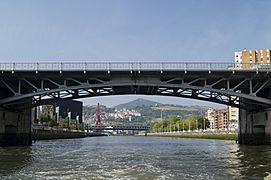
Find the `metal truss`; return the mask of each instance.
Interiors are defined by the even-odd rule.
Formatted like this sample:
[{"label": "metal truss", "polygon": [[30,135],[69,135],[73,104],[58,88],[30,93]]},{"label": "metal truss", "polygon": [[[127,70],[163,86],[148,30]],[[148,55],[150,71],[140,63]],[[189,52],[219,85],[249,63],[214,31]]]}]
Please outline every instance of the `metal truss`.
[{"label": "metal truss", "polygon": [[26,102],[32,99],[32,105],[35,106],[54,102],[63,99],[76,99],[89,97],[115,95],[130,94],[135,94],[156,95],[189,98],[218,103],[242,108],[252,110],[259,110],[271,107],[271,80],[269,72],[256,72],[246,71],[242,72],[222,71],[208,71],[204,70],[192,71],[180,70],[182,71],[170,70],[146,70],[114,71],[106,69],[103,71],[94,71],[84,72],[80,71],[66,72],[62,71],[61,73],[53,71],[49,72],[38,72],[34,71],[28,72],[5,72],[0,75],[0,107],[15,108],[23,107]]}]

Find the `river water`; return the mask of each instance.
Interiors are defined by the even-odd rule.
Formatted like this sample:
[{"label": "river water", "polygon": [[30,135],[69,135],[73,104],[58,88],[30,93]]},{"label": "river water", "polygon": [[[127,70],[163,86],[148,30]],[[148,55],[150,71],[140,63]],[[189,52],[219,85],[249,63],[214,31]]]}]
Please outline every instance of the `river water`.
[{"label": "river water", "polygon": [[43,141],[36,142],[32,147],[14,147],[0,148],[0,179],[96,179],[137,179],[141,180],[164,179],[249,179],[271,179],[271,146],[241,146],[232,141],[214,140],[165,138],[151,137],[115,136],[109,137],[93,137],[78,139],[74,139]]}]

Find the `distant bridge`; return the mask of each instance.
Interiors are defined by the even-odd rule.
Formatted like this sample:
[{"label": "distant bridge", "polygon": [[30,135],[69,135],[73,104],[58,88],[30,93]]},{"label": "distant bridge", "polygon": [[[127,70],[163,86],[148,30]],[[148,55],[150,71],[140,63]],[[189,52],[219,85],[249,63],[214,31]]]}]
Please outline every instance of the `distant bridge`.
[{"label": "distant bridge", "polygon": [[90,130],[131,130],[142,131],[146,131],[150,129],[150,126],[140,126],[136,125],[138,126],[130,125],[119,125],[115,126],[99,126],[101,127],[96,126],[92,126],[86,127]]}]

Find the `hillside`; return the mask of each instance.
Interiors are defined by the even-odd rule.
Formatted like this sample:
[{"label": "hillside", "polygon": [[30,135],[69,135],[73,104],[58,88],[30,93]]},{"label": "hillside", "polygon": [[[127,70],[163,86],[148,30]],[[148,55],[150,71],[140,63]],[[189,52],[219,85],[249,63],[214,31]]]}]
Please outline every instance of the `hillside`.
[{"label": "hillside", "polygon": [[[162,114],[163,119],[172,116],[177,116],[184,119],[190,116],[196,116],[203,117],[205,112],[209,107],[195,106],[185,106],[175,105],[163,104],[143,99],[136,99],[136,100],[126,103],[118,105],[113,108],[109,108],[105,106],[101,105],[101,110],[102,114],[107,114],[107,117],[109,117],[109,114],[118,114],[125,117],[120,117],[110,118],[110,122],[113,124],[126,124],[129,120],[128,116],[132,116],[132,122],[128,123],[141,124],[149,124],[155,119],[160,119]],[[85,119],[91,119],[95,118],[96,110],[96,106],[84,106],[84,110]],[[135,112],[140,113],[140,116],[128,115],[124,116],[131,110]],[[105,119],[104,122],[109,121]]]},{"label": "hillside", "polygon": [[114,107],[115,108],[117,109],[128,108],[128,109],[133,108],[145,106],[152,106],[161,105],[161,103],[156,102],[140,98],[137,99],[132,101],[131,101],[127,103],[120,104]]}]

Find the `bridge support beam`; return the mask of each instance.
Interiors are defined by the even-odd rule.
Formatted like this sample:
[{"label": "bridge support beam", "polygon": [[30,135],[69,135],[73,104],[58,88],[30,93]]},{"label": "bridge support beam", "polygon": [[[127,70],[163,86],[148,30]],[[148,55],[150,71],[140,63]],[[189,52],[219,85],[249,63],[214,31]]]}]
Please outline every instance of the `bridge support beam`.
[{"label": "bridge support beam", "polygon": [[256,145],[270,143],[271,141],[271,109],[267,109],[259,112],[253,112],[241,109],[240,108],[239,117],[239,135],[238,140],[239,144],[252,145]]},{"label": "bridge support beam", "polygon": [[32,113],[31,109],[29,109],[17,111],[12,110],[0,109],[0,146],[18,146],[16,145],[24,146],[28,146],[32,144],[31,133],[31,121]]}]

